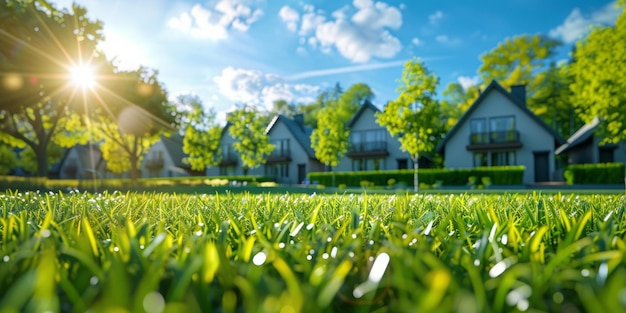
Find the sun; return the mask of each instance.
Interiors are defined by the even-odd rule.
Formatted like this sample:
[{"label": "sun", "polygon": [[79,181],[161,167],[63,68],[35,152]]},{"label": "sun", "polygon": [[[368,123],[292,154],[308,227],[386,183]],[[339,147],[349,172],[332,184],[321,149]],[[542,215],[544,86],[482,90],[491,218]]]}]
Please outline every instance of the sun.
[{"label": "sun", "polygon": [[94,86],[95,82],[95,77],[93,68],[87,65],[77,65],[71,68],[70,67],[71,80],[74,85],[84,88],[88,88],[90,89]]}]

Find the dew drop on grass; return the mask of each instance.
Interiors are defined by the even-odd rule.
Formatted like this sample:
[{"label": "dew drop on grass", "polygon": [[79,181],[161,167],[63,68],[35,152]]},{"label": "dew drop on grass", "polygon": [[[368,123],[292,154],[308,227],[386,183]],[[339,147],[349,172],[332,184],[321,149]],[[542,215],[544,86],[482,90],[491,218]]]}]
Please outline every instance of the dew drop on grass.
[{"label": "dew drop on grass", "polygon": [[165,307],[165,301],[162,295],[158,292],[151,292],[147,294],[146,295],[143,300],[143,306],[144,310],[148,313],[162,313]]},{"label": "dew drop on grass", "polygon": [[475,259],[474,262],[474,266],[480,266],[481,263],[479,259]]},{"label": "dew drop on grass", "polygon": [[374,245],[374,241],[372,240],[371,239],[368,243],[370,244],[368,245]]},{"label": "dew drop on grass", "polygon": [[598,271],[597,280],[598,284],[602,286],[605,284],[608,273],[608,266],[606,263],[602,263],[599,267]]},{"label": "dew drop on grass", "polygon": [[504,234],[501,239],[501,243],[504,245],[506,245],[508,242],[508,238],[507,234]]},{"label": "dew drop on grass", "polygon": [[184,252],[188,254],[192,251],[191,250],[189,247],[186,247],[184,251],[186,251]]},{"label": "dew drop on grass", "polygon": [[332,237],[328,237],[326,241],[330,243],[332,241]]},{"label": "dew drop on grass", "polygon": [[426,228],[424,232],[424,235],[428,236],[428,234],[429,236],[432,229],[433,221],[430,221]]},{"label": "dew drop on grass", "polygon": [[564,295],[560,292],[555,292],[553,295],[553,300],[556,304],[560,304],[563,303],[564,299]]},{"label": "dew drop on grass", "polygon": [[323,253],[322,258],[324,259],[328,259],[329,258],[329,254],[327,253]]},{"label": "dew drop on grass", "polygon": [[204,223],[203,222],[199,222],[198,225],[199,227],[203,227],[204,225]]},{"label": "dew drop on grass", "polygon": [[10,257],[7,255],[6,254],[3,258],[3,260],[5,263],[10,261]]},{"label": "dew drop on grass", "polygon": [[356,239],[357,237],[358,236],[354,233],[351,235],[352,239]]},{"label": "dew drop on grass", "polygon": [[309,262],[310,261],[312,260],[312,256],[311,255],[307,255],[306,258]]},{"label": "dew drop on grass", "polygon": [[258,253],[253,257],[253,264],[254,264],[258,266],[263,265],[267,257],[267,255],[263,252],[262,251]]},{"label": "dew drop on grass", "polygon": [[285,243],[281,242],[280,241],[279,245],[278,245],[280,249],[286,248],[285,247]]},{"label": "dew drop on grass", "polygon": [[275,224],[274,222],[274,228],[276,228],[276,229],[280,227],[280,223],[276,222]]},{"label": "dew drop on grass", "polygon": [[119,246],[118,248],[117,246],[113,248],[114,252],[119,252]]},{"label": "dew drop on grass", "polygon": [[146,247],[144,245],[140,245],[140,249],[142,250]]},{"label": "dew drop on grass", "polygon": [[390,258],[388,254],[383,252],[375,260],[369,275],[368,280],[373,281],[371,282],[377,283],[381,280],[388,265],[389,264]]},{"label": "dew drop on grass", "polygon": [[41,231],[41,235],[43,238],[47,238],[51,236],[51,231],[49,229],[45,229]]},{"label": "dew drop on grass", "polygon": [[527,299],[523,299],[517,303],[517,309],[521,311],[526,311],[529,307],[529,301]]},{"label": "dew drop on grass", "polygon": [[202,231],[200,230],[199,230],[195,232],[195,235],[199,237],[200,236],[202,235]]},{"label": "dew drop on grass", "polygon": [[403,234],[402,237],[402,239],[405,239],[409,236],[407,234]]},{"label": "dew drop on grass", "polygon": [[307,230],[311,230],[314,226],[314,224],[313,223],[309,223],[306,227]]},{"label": "dew drop on grass", "polygon": [[489,272],[490,277],[494,278],[500,275],[505,271],[507,266],[505,261],[501,261],[497,263],[497,264],[493,266]]},{"label": "dew drop on grass", "polygon": [[335,258],[337,254],[338,249],[336,246],[332,248],[331,253],[331,257],[334,258]]},{"label": "dew drop on grass", "polygon": [[310,256],[311,255],[315,253],[315,250],[314,249],[310,249],[309,252]]},{"label": "dew drop on grass", "polygon": [[584,277],[588,277],[590,273],[591,272],[587,269],[583,269],[582,271],[581,269],[581,275]]},{"label": "dew drop on grass", "polygon": [[97,285],[99,283],[99,279],[95,276],[92,276],[89,281],[90,285]]}]

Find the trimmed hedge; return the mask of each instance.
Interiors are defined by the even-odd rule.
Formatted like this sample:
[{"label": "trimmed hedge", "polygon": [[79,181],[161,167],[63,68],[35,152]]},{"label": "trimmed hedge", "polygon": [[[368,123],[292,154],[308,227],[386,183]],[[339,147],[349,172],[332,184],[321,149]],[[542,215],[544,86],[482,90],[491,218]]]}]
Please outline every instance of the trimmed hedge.
[{"label": "trimmed hedge", "polygon": [[248,183],[255,183],[274,182],[272,178],[264,176],[201,176],[179,177],[165,177],[141,178],[134,182],[127,178],[119,179],[101,179],[93,180],[89,179],[77,180],[69,180],[51,179],[39,177],[0,176],[0,190],[54,190],[77,189],[81,190],[104,189],[136,190],[145,189],[150,189],[171,186],[194,186],[206,184],[211,180],[228,180],[229,182]]},{"label": "trimmed hedge", "polygon": [[[466,169],[419,169],[418,174],[419,182],[432,185],[440,182],[445,186],[462,186],[467,185],[470,177],[476,177],[479,182],[484,177],[489,177],[492,185],[523,185],[523,180],[524,166],[502,166],[498,167],[481,167]],[[405,170],[374,171],[348,172],[335,172],[335,185],[357,186],[361,186],[364,180],[378,186],[388,186],[389,181],[393,179],[396,184],[402,184],[408,186],[413,186],[413,169]],[[308,174],[309,180],[329,187],[332,183],[332,172],[313,172]]]},{"label": "trimmed hedge", "polygon": [[564,172],[564,177],[568,185],[577,184],[620,184],[624,183],[625,171],[625,165],[622,163],[599,163],[597,164],[580,164],[567,166]]}]

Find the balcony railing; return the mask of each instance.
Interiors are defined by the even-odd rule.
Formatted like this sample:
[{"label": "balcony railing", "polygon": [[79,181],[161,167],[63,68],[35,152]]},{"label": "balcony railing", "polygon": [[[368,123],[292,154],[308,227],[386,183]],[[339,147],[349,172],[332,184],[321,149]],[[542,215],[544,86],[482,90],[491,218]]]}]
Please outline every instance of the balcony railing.
[{"label": "balcony railing", "polygon": [[371,142],[351,142],[348,151],[347,156],[352,157],[384,156],[388,155],[387,142],[383,141],[373,141]]},{"label": "balcony railing", "polygon": [[271,152],[267,159],[268,162],[284,162],[289,161],[291,160],[290,151],[286,149],[276,149]]},{"label": "balcony railing", "polygon": [[519,142],[519,131],[495,131],[497,132],[473,133],[470,136],[470,144],[475,145],[494,144],[498,144],[515,143]]},{"label": "balcony railing", "polygon": [[149,169],[162,169],[164,166],[164,160],[162,159],[152,158],[150,159],[146,159],[145,162],[145,167]]}]

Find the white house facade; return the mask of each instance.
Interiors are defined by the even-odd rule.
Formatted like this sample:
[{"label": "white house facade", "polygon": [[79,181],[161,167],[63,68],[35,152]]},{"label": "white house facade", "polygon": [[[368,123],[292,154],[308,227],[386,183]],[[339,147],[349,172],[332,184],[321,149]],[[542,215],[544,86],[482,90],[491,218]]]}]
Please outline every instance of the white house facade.
[{"label": "white house facade", "polygon": [[190,165],[183,162],[184,158],[188,156],[182,151],[183,144],[181,135],[174,134],[169,137],[162,135],[160,140],[154,143],[144,157],[140,167],[141,177],[145,178],[154,177],[180,177],[191,176],[197,174],[190,170]]},{"label": "white house facade", "polygon": [[513,86],[510,93],[493,80],[457,123],[446,135],[438,147],[438,152],[444,153],[445,168],[466,168],[490,166],[521,165],[526,166],[522,183],[527,184],[552,180],[555,172],[555,162],[554,153],[557,146],[564,142],[556,132],[526,107],[525,86]]},{"label": "white house facade", "polygon": [[391,136],[386,128],[377,124],[375,114],[380,110],[369,101],[365,101],[347,125],[350,131],[349,144],[348,151],[338,164],[333,170],[338,171],[363,171],[403,169],[412,168],[412,163],[409,154],[401,151],[401,146],[397,138]]}]

